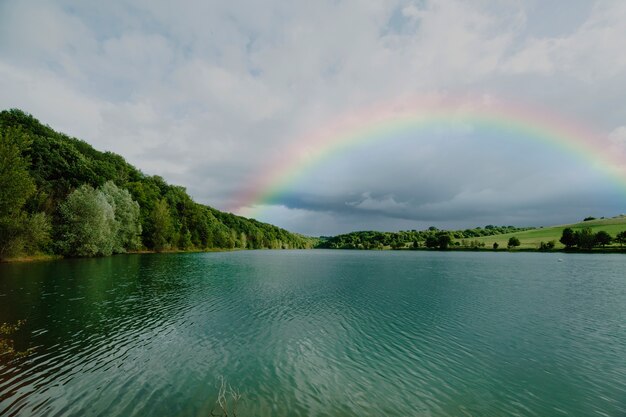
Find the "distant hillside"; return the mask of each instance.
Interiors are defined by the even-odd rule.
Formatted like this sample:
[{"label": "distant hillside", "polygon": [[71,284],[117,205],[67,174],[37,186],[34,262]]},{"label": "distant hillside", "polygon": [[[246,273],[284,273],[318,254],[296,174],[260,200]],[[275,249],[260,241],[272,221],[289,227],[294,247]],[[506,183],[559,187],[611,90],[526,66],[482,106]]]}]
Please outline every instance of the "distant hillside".
[{"label": "distant hillside", "polygon": [[[81,239],[96,239],[92,230],[80,231],[80,207],[109,204],[109,211],[125,204],[129,207],[123,213],[119,208],[115,214],[114,232],[121,236],[120,225],[128,221],[139,236],[128,237],[117,252],[134,249],[163,250],[202,250],[216,248],[307,248],[316,243],[314,239],[291,233],[281,228],[220,211],[193,201],[183,187],[168,184],[163,178],[145,174],[115,153],[98,151],[86,142],[55,131],[24,112],[15,109],[0,112],[0,156],[4,165],[0,181],[4,188],[2,198],[8,203],[0,205],[0,257],[28,250],[28,233],[43,229],[49,230],[51,239],[42,238],[43,245],[39,249],[49,253],[73,253],[69,246],[76,246]],[[132,215],[134,205],[138,205],[138,225],[134,225]],[[80,188],[72,203],[68,203],[68,196]],[[108,250],[92,250],[92,254],[107,254]],[[58,243],[66,239],[66,247],[62,248]],[[92,216],[97,222],[103,219]],[[35,228],[33,221],[41,225]],[[126,189],[133,201],[127,197]]]},{"label": "distant hillside", "polygon": [[585,221],[573,224],[545,227],[536,229],[493,236],[488,236],[476,238],[477,241],[485,244],[485,247],[492,247],[494,243],[498,243],[500,248],[507,248],[507,243],[509,238],[514,236],[518,238],[520,242],[519,249],[537,249],[542,242],[546,243],[550,241],[555,241],[555,249],[561,249],[565,247],[559,241],[565,228],[571,228],[575,231],[579,231],[587,227],[591,228],[592,232],[596,233],[602,230],[614,237],[619,233],[626,230],[626,216],[622,215],[612,218],[600,219]]},{"label": "distant hillside", "polygon": [[[518,239],[520,244],[511,249],[518,250],[557,250],[565,248],[559,241],[565,228],[571,228],[575,234],[587,228],[592,237],[592,246],[598,247],[602,245],[594,235],[601,231],[608,233],[613,240],[610,244],[603,246],[604,250],[620,250],[622,244],[615,239],[619,233],[626,231],[626,215],[607,219],[595,219],[569,225],[534,228],[517,228],[513,226],[489,226],[460,230],[440,230],[434,227],[423,230],[413,230],[394,232],[360,231],[331,237],[321,237],[317,247],[331,249],[362,249],[367,250],[376,249],[380,250],[389,249],[452,249],[467,250],[486,249],[493,250],[495,242],[499,250],[507,250],[509,239],[514,237]],[[575,243],[573,250],[581,249]]]},{"label": "distant hillside", "polygon": [[442,236],[446,236],[450,238],[448,244],[452,244],[452,239],[464,239],[473,240],[483,236],[500,235],[515,232],[523,232],[531,228],[519,228],[512,226],[502,226],[486,225],[488,226],[461,230],[440,230],[434,227],[431,227],[425,230],[411,230],[395,232],[360,231],[331,237],[321,238],[318,248],[339,249],[397,249],[426,247],[430,246],[434,247],[438,245],[437,240]]}]

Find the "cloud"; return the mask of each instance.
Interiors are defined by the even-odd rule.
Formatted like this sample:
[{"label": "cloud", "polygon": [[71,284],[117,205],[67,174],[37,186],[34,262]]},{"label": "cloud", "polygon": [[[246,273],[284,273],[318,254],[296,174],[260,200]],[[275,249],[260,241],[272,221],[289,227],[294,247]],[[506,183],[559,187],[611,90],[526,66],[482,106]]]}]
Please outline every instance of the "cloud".
[{"label": "cloud", "polygon": [[609,135],[609,139],[615,144],[621,147],[626,147],[626,126],[622,126],[615,128]]},{"label": "cloud", "polygon": [[619,2],[604,2],[596,5],[584,23],[574,32],[566,36],[555,37],[529,38],[520,50],[503,63],[502,70],[517,74],[526,73],[537,73],[543,75],[551,75],[557,73],[563,73],[580,79],[587,82],[613,77],[624,72],[626,68],[626,56],[620,52],[623,48],[621,40],[626,37],[626,26],[622,23],[626,17],[626,4]]},{"label": "cloud", "polygon": [[[230,208],[238,193],[265,173],[299,139],[345,115],[386,102],[401,102],[414,96],[473,97],[466,105],[496,105],[501,100],[537,103],[607,134],[607,147],[622,143],[626,87],[626,58],[622,52],[625,33],[626,6],[619,2],[570,2],[566,10],[537,1],[473,2],[454,0],[359,0],[304,2],[232,2],[185,0],[174,5],[164,0],[59,2],[6,0],[0,4],[0,107],[20,107],[57,129],[86,140],[98,148],[118,152],[147,173],[158,174],[187,188],[197,200],[222,208]],[[606,179],[577,162],[539,147],[507,144],[467,124],[456,129],[445,128],[413,142],[407,137],[374,146],[365,146],[324,160],[276,199],[276,205],[259,210],[261,218],[291,229],[314,234],[336,230],[379,228],[392,229],[436,222],[439,226],[467,224],[486,218],[528,224],[553,219],[547,210],[555,210],[568,220],[591,208],[575,203],[593,195],[594,207],[605,215],[624,201],[604,185]]]},{"label": "cloud", "polygon": [[384,196],[381,198],[372,197],[371,192],[364,192],[359,200],[350,202],[346,202],[347,205],[359,210],[363,210],[383,212],[394,211],[401,211],[407,208],[407,203],[397,202],[394,197],[395,196],[389,195]]}]

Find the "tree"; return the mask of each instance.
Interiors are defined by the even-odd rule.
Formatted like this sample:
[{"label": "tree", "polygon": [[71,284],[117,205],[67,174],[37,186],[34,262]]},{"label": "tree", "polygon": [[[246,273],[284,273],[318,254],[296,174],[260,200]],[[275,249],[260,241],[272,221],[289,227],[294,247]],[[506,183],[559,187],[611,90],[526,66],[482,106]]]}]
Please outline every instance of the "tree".
[{"label": "tree", "polygon": [[[219,211],[207,206],[195,203],[183,188],[168,184],[162,177],[145,175],[124,160],[121,156],[108,152],[100,152],[84,141],[56,132],[21,110],[0,111],[0,206],[15,202],[23,209],[10,218],[0,216],[0,252],[4,246],[11,252],[17,252],[27,240],[24,235],[30,215],[43,210],[54,223],[53,227],[58,243],[63,227],[63,219],[58,208],[73,191],[84,184],[99,187],[107,196],[107,200],[114,209],[116,220],[121,224],[114,249],[115,253],[142,245],[137,236],[137,227],[129,227],[134,221],[126,222],[122,216],[127,212],[133,219],[135,210],[119,210],[120,201],[107,190],[106,182],[111,181],[123,191],[122,187],[128,190],[133,200],[139,204],[142,238],[148,248],[154,247],[152,239],[160,236],[153,226],[153,215],[157,204],[162,198],[166,201],[170,216],[166,233],[166,241],[161,245],[198,248],[244,246],[240,236],[245,233],[245,247],[290,247],[297,248],[310,247],[316,243],[315,239],[290,233],[280,228]],[[15,161],[21,166],[21,178],[13,177],[6,182],[7,174],[14,174],[14,170],[5,168],[14,166]],[[361,241],[352,244],[361,245],[367,242]],[[53,248],[60,251],[62,246],[58,245]],[[18,148],[13,147],[17,140]],[[371,242],[377,246],[379,242]]]},{"label": "tree", "polygon": [[140,219],[140,208],[138,203],[133,200],[128,190],[119,188],[111,181],[107,181],[101,188],[109,204],[114,208],[115,218],[119,225],[113,250],[114,253],[121,253],[141,247],[141,235],[142,229]]},{"label": "tree", "polygon": [[425,246],[428,248],[436,248],[438,245],[438,239],[434,236],[430,235],[432,236],[427,236],[425,240]]},{"label": "tree", "polygon": [[561,235],[560,242],[564,245],[565,245],[567,249],[571,248],[577,244],[577,240],[574,231],[570,228],[565,228],[562,232],[562,237]]},{"label": "tree", "polygon": [[507,246],[509,249],[520,246],[521,243],[520,242],[518,238],[514,236],[513,236],[509,238]]},{"label": "tree", "polygon": [[404,242],[397,240],[396,240],[391,243],[391,247],[395,250],[397,250],[405,247],[405,246]]},{"label": "tree", "polygon": [[546,242],[548,243],[541,241],[540,243],[539,250],[542,251],[548,251],[553,250],[556,244],[556,241],[552,240],[550,241]]},{"label": "tree", "polygon": [[6,128],[0,135],[0,216],[4,217],[13,215],[21,210],[27,200],[35,191],[35,184],[28,171],[29,161],[22,157],[22,152],[26,151],[30,144],[29,138],[18,128]]},{"label": "tree", "polygon": [[442,250],[446,250],[452,242],[452,240],[451,236],[447,233],[440,233],[437,237],[437,247]]},{"label": "tree", "polygon": [[65,201],[60,205],[59,210],[62,219],[59,248],[63,254],[71,256],[93,256],[102,255],[107,256],[112,254],[116,243],[119,225],[115,218],[114,208],[109,203],[104,193],[88,185],[82,185],[70,194]]},{"label": "tree", "polygon": [[24,227],[27,220],[27,215],[22,212],[13,214],[12,216],[2,216],[0,219],[0,260],[20,254],[24,248],[25,240],[25,232]]},{"label": "tree", "polygon": [[618,233],[617,234],[615,239],[620,245],[620,247],[623,247],[624,243],[626,243],[626,230]]},{"label": "tree", "polygon": [[602,231],[598,231],[595,235],[595,244],[602,246],[604,248],[605,246],[610,244],[613,239],[612,238],[608,232],[601,230]]},{"label": "tree", "polygon": [[49,240],[50,223],[43,213],[30,216],[24,210],[24,206],[27,201],[35,192],[35,184],[29,173],[29,160],[23,157],[23,153],[28,150],[31,142],[27,135],[20,128],[11,127],[0,130],[0,259],[26,251],[33,252]]},{"label": "tree", "polygon": [[577,246],[581,249],[590,250],[596,245],[596,239],[595,235],[590,227],[586,227],[581,230],[575,233],[576,241]]},{"label": "tree", "polygon": [[497,242],[494,242],[493,245],[493,249],[496,250],[498,249],[499,245]]},{"label": "tree", "polygon": [[[156,203],[151,215],[151,219],[153,228],[152,233],[152,243],[155,250],[160,251],[171,248],[171,241],[173,237],[173,228],[171,216],[169,211],[169,207],[165,199],[161,199]],[[219,247],[226,247],[226,243],[224,245]]]}]

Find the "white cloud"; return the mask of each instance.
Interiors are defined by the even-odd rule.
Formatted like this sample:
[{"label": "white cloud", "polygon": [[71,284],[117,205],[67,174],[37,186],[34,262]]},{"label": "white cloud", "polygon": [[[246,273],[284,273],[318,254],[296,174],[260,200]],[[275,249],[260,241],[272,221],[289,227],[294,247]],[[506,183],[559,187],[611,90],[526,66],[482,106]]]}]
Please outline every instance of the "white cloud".
[{"label": "white cloud", "polygon": [[623,39],[626,39],[626,26],[623,22],[626,18],[626,3],[620,2],[603,2],[597,4],[586,21],[574,32],[566,36],[541,38],[529,38],[521,50],[513,55],[502,66],[503,71],[517,74],[530,73],[536,73],[546,75],[561,73],[576,77],[587,82],[591,82],[616,76],[626,70],[626,56],[623,52]]},{"label": "white cloud", "polygon": [[402,202],[397,202],[393,195],[388,195],[384,196],[381,198],[372,197],[371,192],[367,192],[362,194],[361,198],[356,201],[347,202],[346,205],[353,207],[359,210],[363,210],[385,212],[403,211],[407,208],[407,204]]},{"label": "white cloud", "polygon": [[609,135],[609,139],[614,143],[621,146],[626,146],[626,126],[622,126],[615,128]]}]

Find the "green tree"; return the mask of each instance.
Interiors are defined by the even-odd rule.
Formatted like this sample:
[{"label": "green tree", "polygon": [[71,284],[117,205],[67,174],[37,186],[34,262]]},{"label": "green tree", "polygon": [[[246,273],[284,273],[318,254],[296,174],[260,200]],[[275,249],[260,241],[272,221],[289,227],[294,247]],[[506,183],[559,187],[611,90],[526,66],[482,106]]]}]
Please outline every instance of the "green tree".
[{"label": "green tree", "polygon": [[[22,111],[14,109],[0,112],[0,132],[3,144],[18,131],[20,139],[30,139],[20,143],[19,152],[6,153],[7,147],[0,151],[1,157],[0,176],[7,173],[5,160],[12,155],[23,163],[21,173],[29,173],[32,180],[28,187],[16,177],[5,183],[0,179],[0,205],[17,201],[23,210],[9,218],[0,216],[0,228],[5,227],[5,231],[0,231],[0,250],[15,251],[24,245],[26,228],[30,223],[28,213],[45,212],[54,223],[53,227],[58,241],[65,221],[58,210],[71,192],[84,184],[102,188],[109,180],[121,189],[127,189],[140,208],[139,215],[142,228],[142,239],[147,247],[154,248],[152,238],[164,235],[154,231],[153,216],[157,203],[164,198],[167,203],[170,216],[166,240],[162,245],[167,246],[179,245],[187,248],[190,238],[192,246],[198,248],[244,246],[240,236],[245,233],[245,246],[250,248],[273,247],[297,248],[310,247],[316,243],[314,239],[290,233],[277,227],[216,210],[210,207],[195,203],[182,187],[170,185],[161,177],[145,175],[127,162],[121,156],[106,152],[100,152],[83,141],[57,132]],[[136,228],[121,225],[114,251],[131,248],[137,245]],[[119,223],[126,223],[120,216],[124,212],[116,209],[115,214]],[[119,202],[109,199],[109,205],[120,206]],[[363,241],[353,243],[361,245],[367,242]],[[26,197],[19,199],[23,191]],[[60,251],[61,244],[54,247]],[[127,231],[130,236],[122,237]],[[10,236],[10,244],[5,244]],[[377,245],[381,242],[370,242]],[[341,247],[338,243],[332,244]]]},{"label": "green tree", "polygon": [[430,235],[431,236],[427,236],[425,240],[425,246],[428,248],[434,248],[438,247],[438,241],[437,237]]},{"label": "green tree", "polygon": [[82,185],[70,194],[65,201],[60,205],[59,210],[62,219],[59,248],[64,255],[75,256],[95,256],[102,255],[107,256],[112,254],[116,243],[119,225],[115,218],[114,208],[109,203],[104,193],[88,185]]},{"label": "green tree", "polygon": [[596,237],[591,228],[586,227],[581,230],[575,233],[576,243],[579,248],[587,250],[591,250],[596,244]]},{"label": "green tree", "polygon": [[507,245],[508,248],[511,249],[520,246],[521,243],[520,242],[518,238],[514,236],[513,236],[509,238]]},{"label": "green tree", "polygon": [[442,250],[446,250],[452,242],[452,240],[451,236],[447,233],[440,233],[437,237],[437,247]]},{"label": "green tree", "polygon": [[399,240],[396,240],[391,243],[391,247],[396,250],[400,249],[405,247],[405,243]]},{"label": "green tree", "polygon": [[576,246],[577,242],[576,236],[572,228],[565,228],[562,232],[562,237],[561,235],[560,242],[568,249],[573,247]]},{"label": "green tree", "polygon": [[493,245],[493,249],[496,250],[498,249],[499,245],[497,242],[494,242]]},{"label": "green tree", "polygon": [[608,232],[601,230],[602,231],[598,231],[595,235],[595,242],[596,244],[601,246],[604,248],[605,246],[610,244],[613,239],[612,238]]},{"label": "green tree", "polygon": [[24,251],[29,254],[34,253],[48,246],[51,242],[50,237],[52,228],[49,216],[42,212],[43,213],[36,213],[28,216],[23,224],[24,226],[22,230],[23,246]]},{"label": "green tree", "polygon": [[22,155],[28,148],[31,142],[27,136],[20,128],[6,128],[0,134],[0,216],[5,217],[13,215],[21,211],[26,201],[35,191],[35,184],[28,171],[29,163]]},{"label": "green tree", "polygon": [[50,226],[48,219],[43,213],[32,215],[28,215],[24,210],[24,206],[28,199],[34,194],[36,189],[35,184],[29,173],[29,160],[22,155],[29,149],[31,141],[21,128],[7,127],[0,130],[0,259],[19,254],[24,251],[34,252],[47,242],[49,238]]},{"label": "green tree", "polygon": [[111,181],[107,181],[101,188],[108,202],[114,209],[115,218],[119,225],[113,250],[114,253],[122,253],[131,250],[137,249],[141,247],[141,234],[142,230],[140,218],[140,208],[138,203],[133,200],[128,190],[119,188]]},{"label": "green tree", "polygon": [[178,247],[183,250],[187,250],[192,248],[194,246],[193,245],[191,233],[186,227],[182,229],[179,235]]},{"label": "green tree", "polygon": [[152,233],[152,239],[153,248],[158,251],[166,250],[171,248],[171,243],[174,233],[169,207],[165,199],[161,199],[156,203],[151,215],[152,224],[153,228]]},{"label": "green tree", "polygon": [[617,234],[615,239],[620,245],[620,247],[623,247],[624,243],[626,243],[626,230],[618,233]]}]

